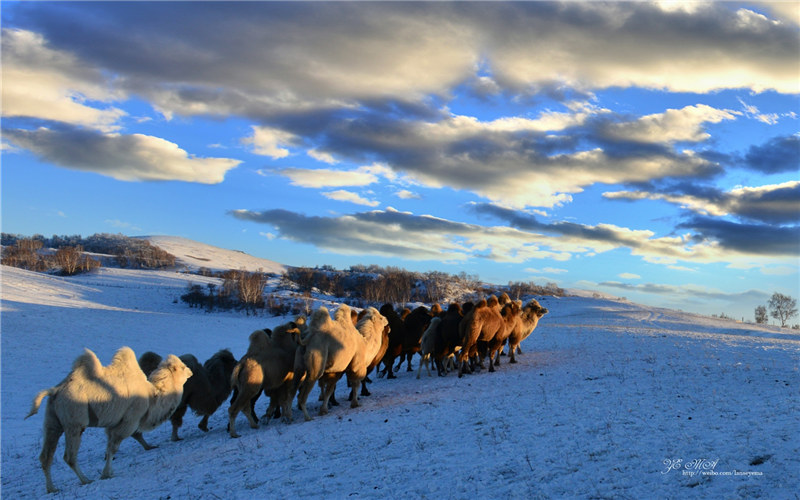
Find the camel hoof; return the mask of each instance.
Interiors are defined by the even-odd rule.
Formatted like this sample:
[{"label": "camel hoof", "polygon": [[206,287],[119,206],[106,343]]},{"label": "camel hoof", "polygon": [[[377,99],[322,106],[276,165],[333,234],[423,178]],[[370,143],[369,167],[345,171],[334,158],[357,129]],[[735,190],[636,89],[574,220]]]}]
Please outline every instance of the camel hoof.
[{"label": "camel hoof", "polygon": [[175,442],[180,441],[183,439],[177,436],[172,436],[171,439],[171,441]]}]

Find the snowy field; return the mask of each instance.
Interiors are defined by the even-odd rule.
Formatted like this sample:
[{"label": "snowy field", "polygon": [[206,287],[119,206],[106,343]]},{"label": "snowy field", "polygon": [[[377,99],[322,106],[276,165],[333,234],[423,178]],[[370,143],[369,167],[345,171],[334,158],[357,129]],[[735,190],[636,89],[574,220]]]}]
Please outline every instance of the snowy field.
[{"label": "snowy field", "polygon": [[[400,371],[396,380],[373,378],[372,396],[361,398],[361,408],[334,407],[330,414],[305,423],[296,409],[292,425],[274,421],[254,431],[240,414],[236,427],[243,437],[232,440],[225,431],[228,403],[211,418],[209,434],[195,427],[200,417],[188,414],[180,433],[184,441],[171,443],[169,422],[145,436],[160,448],[145,452],[133,439],[125,440],[115,458],[115,477],[83,486],[63,461],[63,437],[53,467],[53,480],[61,492],[47,496],[38,459],[44,411],[24,421],[35,393],[60,382],[84,347],[94,350],[105,365],[120,346],[129,345],[135,352],[192,353],[203,361],[225,346],[240,358],[252,330],[281,324],[287,319],[230,312],[208,314],[176,301],[190,281],[201,284],[211,279],[168,272],[107,269],[70,279],[2,267],[2,497],[10,499],[185,498],[398,498],[421,499],[510,498],[796,498],[800,487],[800,335],[790,329],[742,324],[606,299],[545,297],[541,301],[550,311],[523,345],[519,363],[459,379],[453,374],[443,378]],[[101,429],[87,429],[79,454],[80,465],[89,477],[97,480],[104,464],[105,434]],[[319,406],[314,390],[308,406],[314,416]],[[341,381],[336,394],[345,400],[345,381]],[[267,404],[262,397],[256,408],[261,415]]]}]

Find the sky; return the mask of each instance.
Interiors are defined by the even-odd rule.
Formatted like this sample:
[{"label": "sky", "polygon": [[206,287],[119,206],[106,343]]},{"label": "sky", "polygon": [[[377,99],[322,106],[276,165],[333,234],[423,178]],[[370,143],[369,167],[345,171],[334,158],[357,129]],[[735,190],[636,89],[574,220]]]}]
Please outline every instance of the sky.
[{"label": "sky", "polygon": [[113,233],[180,236],[296,266],[373,264],[425,271],[464,272],[496,285],[522,280],[593,290],[648,304],[746,319],[775,292],[800,297],[800,3],[724,2],[519,2],[254,2],[232,3],[196,2],[2,2],[2,232],[32,235]]}]

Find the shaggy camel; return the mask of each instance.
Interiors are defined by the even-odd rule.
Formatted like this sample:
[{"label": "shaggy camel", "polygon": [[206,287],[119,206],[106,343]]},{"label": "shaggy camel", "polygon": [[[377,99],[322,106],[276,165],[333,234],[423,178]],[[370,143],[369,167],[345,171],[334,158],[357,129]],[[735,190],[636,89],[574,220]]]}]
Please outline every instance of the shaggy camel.
[{"label": "shaggy camel", "polygon": [[[458,327],[462,337],[462,347],[459,357],[459,367],[458,376],[462,378],[465,367],[471,371],[467,364],[467,360],[477,356],[478,342],[489,342],[505,327],[497,297],[490,296],[488,300],[483,300],[464,316]],[[489,368],[489,372],[495,371],[491,362]]]},{"label": "shaggy camel", "polygon": [[430,310],[424,306],[420,306],[416,308],[403,318],[405,329],[405,334],[402,343],[402,351],[399,362],[394,370],[398,372],[404,360],[407,361],[407,372],[413,371],[411,363],[414,354],[420,352],[422,335],[428,327],[433,317],[438,315],[442,312],[441,308],[438,304],[434,304]]},{"label": "shaggy camel", "polygon": [[[367,375],[380,364],[388,348],[389,343],[390,327],[387,319],[387,322],[383,329],[381,336],[381,341],[380,346],[372,361],[368,366],[366,371]],[[367,396],[371,395],[367,387],[367,382],[372,383],[368,376],[362,381],[361,390],[361,396]]]},{"label": "shaggy camel", "polygon": [[[307,398],[314,385],[324,378],[324,395],[319,414],[324,416],[328,411],[328,402],[336,382],[345,373],[353,392],[357,394],[369,364],[373,361],[380,347],[382,333],[388,322],[375,308],[369,308],[368,313],[359,323],[365,325],[361,331],[352,325],[349,306],[342,304],[335,313],[335,319],[331,319],[328,309],[322,306],[314,312],[310,320],[308,336],[300,339],[300,343],[306,347],[303,355],[296,360],[295,369],[298,406],[303,412],[306,421],[312,419],[306,408]],[[357,397],[351,399],[351,408],[359,406]],[[302,370],[306,375],[305,381],[299,382],[299,375]]]},{"label": "shaggy camel", "polygon": [[[171,441],[179,441],[178,429],[182,426],[184,416],[188,408],[192,409],[195,414],[203,416],[197,428],[208,433],[208,419],[221,405],[231,392],[231,376],[237,361],[229,350],[224,349],[219,351],[201,365],[195,356],[191,354],[185,354],[179,357],[188,368],[192,370],[193,376],[184,384],[182,400],[170,418],[172,426]],[[139,364],[145,374],[149,375],[155,368],[162,358],[158,354],[148,351],[139,357]],[[151,448],[143,439],[139,433],[134,433],[133,437],[138,440],[147,449]]]},{"label": "shaggy camel", "polygon": [[421,371],[424,364],[425,366],[429,377],[432,376],[430,368],[430,360],[435,350],[437,338],[440,334],[440,325],[442,318],[438,317],[434,317],[431,321],[428,327],[423,334],[420,343],[420,351],[421,359],[418,367],[416,379],[420,379]]},{"label": "shaggy camel", "polygon": [[134,352],[126,346],[117,351],[110,364],[104,367],[93,352],[87,349],[75,361],[69,375],[56,386],[39,392],[35,398],[27,418],[37,413],[44,398],[49,396],[44,419],[44,437],[40,460],[45,476],[47,491],[51,493],[57,491],[52,481],[50,470],[59,438],[65,433],[65,461],[76,474],[83,485],[91,482],[82,472],[76,460],[83,431],[88,427],[104,427],[107,435],[106,462],[100,478],[113,477],[112,462],[121,442],[135,432],[151,430],[168,418],[180,403],[184,383],[193,374],[178,357],[170,354],[148,378],[139,367]]},{"label": "shaggy camel", "polygon": [[403,349],[403,341],[405,337],[405,325],[403,320],[390,303],[382,305],[379,311],[383,316],[387,318],[390,330],[387,348],[382,360],[384,368],[379,374],[379,377],[386,375],[388,379],[396,378],[392,369],[395,358],[401,354]]},{"label": "shaggy camel", "polygon": [[234,369],[231,378],[231,384],[236,390],[236,395],[229,409],[229,432],[231,437],[235,438],[239,437],[235,430],[235,419],[239,412],[243,412],[247,418],[251,428],[258,428],[258,423],[253,413],[252,400],[258,396],[262,390],[271,397],[270,407],[267,412],[268,417],[273,415],[276,407],[281,406],[283,420],[291,422],[291,402],[294,384],[294,358],[298,345],[297,341],[301,334],[300,328],[296,322],[289,322],[275,328],[269,336],[265,330],[258,330],[252,333],[249,338],[250,344],[247,352]]},{"label": "shaggy camel", "polygon": [[[453,364],[453,359],[456,352],[461,347],[461,336],[459,333],[459,325],[463,317],[462,307],[456,303],[451,303],[448,307],[447,312],[443,314],[439,329],[439,333],[436,337],[434,352],[434,358],[439,376],[445,376]],[[464,306],[467,311],[471,310],[472,304],[467,302]]]},{"label": "shaggy camel", "polygon": [[516,302],[508,301],[502,306],[501,315],[503,319],[504,326],[488,344],[488,357],[490,365],[490,372],[492,363],[496,366],[500,366],[500,352],[511,334],[521,313],[521,305]]},{"label": "shaggy camel", "polygon": [[[541,306],[537,300],[533,299],[521,310],[521,314],[517,316],[517,320],[511,333],[508,340],[510,357],[509,363],[516,363],[515,354],[521,342],[531,334],[538,324],[539,319],[541,319],[549,310]],[[517,303],[521,306],[521,300]]]}]

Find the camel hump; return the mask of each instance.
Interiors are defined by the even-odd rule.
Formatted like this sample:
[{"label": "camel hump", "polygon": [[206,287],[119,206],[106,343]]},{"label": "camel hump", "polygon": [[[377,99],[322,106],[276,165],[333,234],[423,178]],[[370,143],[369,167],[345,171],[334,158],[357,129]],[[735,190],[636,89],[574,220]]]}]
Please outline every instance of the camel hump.
[{"label": "camel hump", "polygon": [[138,368],[138,362],[135,354],[133,350],[129,347],[123,346],[115,353],[109,366],[121,366],[127,368],[132,368],[134,367]]},{"label": "camel hump", "polygon": [[352,325],[351,312],[350,307],[346,304],[341,304],[335,313],[335,317],[337,322],[344,323],[348,322]]},{"label": "camel hump", "polygon": [[92,351],[85,347],[83,354],[77,357],[73,364],[73,371],[82,371],[93,378],[98,378],[102,375],[103,367],[101,363],[93,351]]}]

